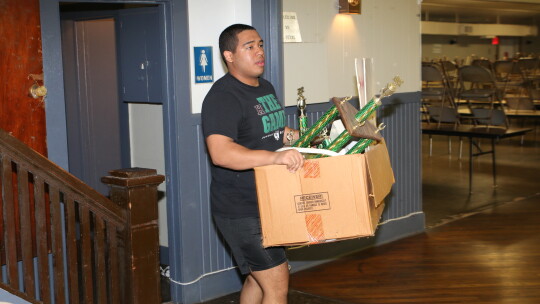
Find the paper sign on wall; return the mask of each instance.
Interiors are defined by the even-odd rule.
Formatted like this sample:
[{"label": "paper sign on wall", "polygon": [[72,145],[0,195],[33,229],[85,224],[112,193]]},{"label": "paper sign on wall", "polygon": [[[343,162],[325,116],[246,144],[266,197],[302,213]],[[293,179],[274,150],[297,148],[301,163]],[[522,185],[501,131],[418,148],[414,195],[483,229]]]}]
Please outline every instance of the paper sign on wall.
[{"label": "paper sign on wall", "polygon": [[283,12],[283,42],[287,43],[288,42],[302,42],[302,39],[296,12]]}]

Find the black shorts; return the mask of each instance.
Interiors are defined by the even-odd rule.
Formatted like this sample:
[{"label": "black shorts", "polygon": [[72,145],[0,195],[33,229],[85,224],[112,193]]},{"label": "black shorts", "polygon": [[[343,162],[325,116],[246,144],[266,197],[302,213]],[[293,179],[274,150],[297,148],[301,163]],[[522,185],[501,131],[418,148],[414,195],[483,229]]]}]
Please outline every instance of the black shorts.
[{"label": "black shorts", "polygon": [[266,270],[282,264],[287,261],[285,250],[283,247],[274,247],[264,248],[262,245],[262,236],[261,232],[260,219],[255,217],[241,218],[227,218],[214,215],[214,220],[218,229],[231,249],[233,256],[242,274],[246,275],[253,271],[257,271]]}]

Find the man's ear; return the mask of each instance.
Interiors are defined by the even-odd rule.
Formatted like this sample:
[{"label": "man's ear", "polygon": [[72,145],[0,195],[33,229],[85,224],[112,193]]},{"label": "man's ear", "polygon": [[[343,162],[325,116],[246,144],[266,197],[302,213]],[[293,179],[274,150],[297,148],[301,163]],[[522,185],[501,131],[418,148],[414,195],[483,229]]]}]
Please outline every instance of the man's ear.
[{"label": "man's ear", "polygon": [[234,54],[230,51],[224,51],[223,53],[224,57],[227,62],[233,62],[232,55]]}]

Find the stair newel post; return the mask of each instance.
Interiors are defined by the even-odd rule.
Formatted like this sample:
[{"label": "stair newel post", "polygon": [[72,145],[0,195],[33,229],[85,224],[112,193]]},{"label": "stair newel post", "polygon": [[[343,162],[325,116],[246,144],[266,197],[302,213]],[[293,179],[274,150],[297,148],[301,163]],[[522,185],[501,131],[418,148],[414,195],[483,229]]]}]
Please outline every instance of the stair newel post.
[{"label": "stair newel post", "polygon": [[124,286],[126,303],[136,304],[141,303],[149,304],[156,303],[161,303],[160,284],[159,256],[158,208],[157,204],[158,198],[157,188],[164,180],[164,175],[158,175],[156,169],[130,168],[110,171],[110,176],[102,177],[102,182],[110,186],[110,199],[126,210],[128,222],[124,236],[123,263],[124,267],[120,268],[120,276]]}]

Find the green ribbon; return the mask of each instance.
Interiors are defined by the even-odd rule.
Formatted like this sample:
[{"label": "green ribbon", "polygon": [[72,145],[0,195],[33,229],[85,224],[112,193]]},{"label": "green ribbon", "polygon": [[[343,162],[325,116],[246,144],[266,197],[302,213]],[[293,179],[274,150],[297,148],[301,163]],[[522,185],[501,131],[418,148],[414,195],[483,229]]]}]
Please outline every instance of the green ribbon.
[{"label": "green ribbon", "polygon": [[358,141],[346,154],[358,154],[364,152],[364,151],[373,141],[373,139],[367,139],[363,138]]},{"label": "green ribbon", "polygon": [[339,112],[336,106],[332,106],[323,116],[319,118],[319,120],[303,134],[300,137],[292,146],[295,147],[308,147],[313,139],[320,133],[323,128],[336,118]]},{"label": "green ribbon", "polygon": [[[371,99],[369,103],[365,106],[355,115],[355,119],[360,123],[364,122],[368,118],[373,114],[373,113],[380,105],[379,99]],[[335,139],[334,139],[326,149],[337,152],[343,148],[353,137],[349,134],[347,130],[345,130]],[[313,158],[328,157],[325,155],[318,155]]]}]

